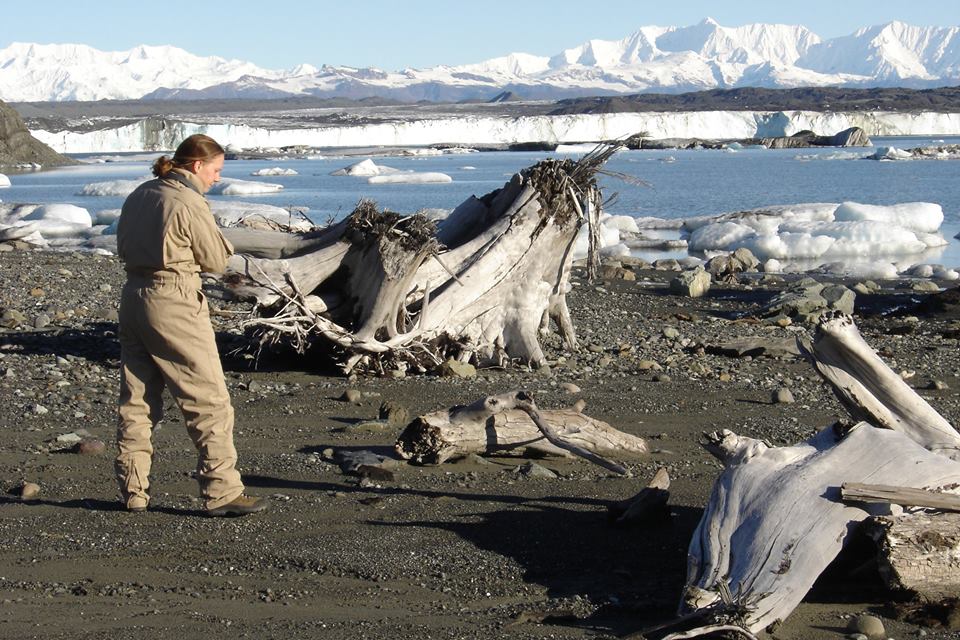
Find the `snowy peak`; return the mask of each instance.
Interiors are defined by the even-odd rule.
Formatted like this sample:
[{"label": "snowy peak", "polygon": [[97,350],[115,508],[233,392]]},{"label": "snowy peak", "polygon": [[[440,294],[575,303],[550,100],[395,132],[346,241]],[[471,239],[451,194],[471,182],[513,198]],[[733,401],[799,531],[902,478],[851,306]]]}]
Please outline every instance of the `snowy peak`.
[{"label": "snowy peak", "polygon": [[472,64],[392,71],[325,64],[319,68],[304,63],[282,71],[261,68],[249,62],[197,56],[176,47],[142,45],[122,52],[102,52],[85,45],[15,43],[0,51],[0,101],[204,98],[270,98],[297,96],[358,98],[376,97],[406,101],[427,100],[441,102],[488,100],[506,91],[529,100],[649,92],[675,92],[751,86],[773,88],[808,86],[905,86],[920,88],[960,83],[960,27],[919,27],[897,22],[863,28],[850,35],[823,41],[803,25],[753,24],[727,28],[709,17],[692,26],[644,26],[619,41],[594,39],[547,57],[516,52]]}]

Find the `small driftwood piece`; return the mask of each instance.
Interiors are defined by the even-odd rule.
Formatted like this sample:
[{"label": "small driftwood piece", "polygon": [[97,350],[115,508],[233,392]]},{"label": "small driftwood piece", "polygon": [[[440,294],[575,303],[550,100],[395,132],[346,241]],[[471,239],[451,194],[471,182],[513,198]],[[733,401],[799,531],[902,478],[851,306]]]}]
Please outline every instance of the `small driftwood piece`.
[{"label": "small driftwood piece", "polygon": [[399,436],[395,448],[400,456],[418,464],[439,464],[451,459],[471,454],[489,455],[531,446],[554,453],[573,453],[618,474],[628,474],[627,468],[609,460],[604,456],[647,453],[648,449],[644,439],[618,431],[606,423],[592,418],[572,409],[539,410],[529,393],[520,391],[485,397],[467,406],[457,406],[421,416],[413,420]]},{"label": "small driftwood piece", "polygon": [[910,487],[879,485],[873,485],[858,483],[844,483],[841,488],[841,493],[843,501],[882,502],[911,507],[920,507],[936,509],[944,511],[960,512],[960,495],[932,491]]},{"label": "small driftwood piece", "polygon": [[960,590],[960,513],[934,513],[920,512],[902,516],[873,518],[865,526],[866,533],[877,542],[880,552],[878,557],[880,574],[890,588],[910,590],[920,601],[936,603],[948,598],[956,598]]},{"label": "small driftwood piece", "polygon": [[[801,347],[852,414],[867,420],[848,430],[834,426],[793,447],[772,448],[763,443],[725,430],[708,435],[704,446],[725,464],[689,548],[687,581],[680,613],[705,613],[710,624],[736,624],[753,634],[786,617],[804,597],[811,585],[847,542],[856,525],[871,516],[892,515],[890,501],[844,503],[840,486],[853,484],[903,486],[943,494],[960,489],[960,462],[953,459],[960,450],[960,435],[869,348],[848,316],[824,318],[812,343]],[[701,632],[707,634],[709,626],[686,634]]]},{"label": "small driftwood piece", "polygon": [[667,469],[660,467],[648,485],[633,497],[610,505],[609,510],[610,514],[615,517],[615,523],[619,525],[635,524],[647,522],[651,519],[668,514],[667,502],[669,498],[670,479]]}]

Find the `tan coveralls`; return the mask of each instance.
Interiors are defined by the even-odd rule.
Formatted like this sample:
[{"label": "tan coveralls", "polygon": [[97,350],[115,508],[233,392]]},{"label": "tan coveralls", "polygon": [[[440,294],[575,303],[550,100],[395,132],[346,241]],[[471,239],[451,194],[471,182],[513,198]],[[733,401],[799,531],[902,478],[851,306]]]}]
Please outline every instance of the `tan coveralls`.
[{"label": "tan coveralls", "polygon": [[139,186],[125,201],[118,224],[118,251],[127,272],[127,281],[122,291],[119,313],[119,340],[121,347],[121,372],[118,429],[118,453],[115,466],[121,492],[128,510],[147,507],[152,452],[151,431],[162,416],[162,389],[166,386],[182,410],[188,432],[198,450],[197,477],[207,510],[232,502],[245,490],[235,466],[237,456],[233,441],[234,417],[210,321],[207,301],[201,290],[200,272],[222,272],[234,248],[219,232],[202,191],[202,183],[190,172],[174,169],[187,184],[169,177],[151,180]]}]

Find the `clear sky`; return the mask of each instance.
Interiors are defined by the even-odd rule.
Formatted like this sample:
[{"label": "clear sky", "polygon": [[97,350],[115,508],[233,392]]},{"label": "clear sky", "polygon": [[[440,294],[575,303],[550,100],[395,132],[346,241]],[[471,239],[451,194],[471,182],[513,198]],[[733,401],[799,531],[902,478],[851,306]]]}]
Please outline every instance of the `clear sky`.
[{"label": "clear sky", "polygon": [[709,16],[725,27],[760,22],[803,25],[825,39],[850,34],[858,28],[898,20],[917,26],[960,26],[960,0],[467,0],[221,0],[197,2],[178,0],[34,0],[25,2],[4,2],[0,16],[0,49],[13,42],[78,43],[109,51],[127,50],[140,44],[177,46],[198,55],[242,59],[270,69],[286,69],[300,63],[379,67],[386,70],[472,63],[514,52],[549,56],[593,38],[617,40],[647,25],[690,26]]}]

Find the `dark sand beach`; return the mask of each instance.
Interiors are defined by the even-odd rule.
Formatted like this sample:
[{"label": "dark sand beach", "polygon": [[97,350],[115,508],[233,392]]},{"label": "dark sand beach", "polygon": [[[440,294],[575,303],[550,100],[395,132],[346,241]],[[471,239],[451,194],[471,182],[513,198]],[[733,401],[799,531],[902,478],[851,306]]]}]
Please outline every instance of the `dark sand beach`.
[{"label": "dark sand beach", "polygon": [[[686,548],[721,466],[699,445],[702,432],[725,428],[778,445],[794,444],[847,415],[810,364],[795,356],[731,357],[711,348],[738,337],[792,338],[809,327],[756,321],[754,312],[786,285],[780,277],[714,285],[707,297],[692,299],[668,293],[669,272],[640,271],[636,281],[588,282],[576,270],[568,299],[581,346],[567,352],[556,338],[546,339],[550,370],[482,369],[471,380],[427,375],[345,378],[316,363],[268,354],[255,371],[241,349],[249,343],[235,329],[242,306],[218,302],[215,320],[237,418],[236,435],[242,473],[252,493],[272,498],[270,512],[232,520],[203,517],[192,477],[196,454],[170,397],[165,422],[156,434],[152,509],[141,515],[121,511],[112,470],[117,378],[116,305],[123,276],[116,257],[16,250],[0,254],[0,502],[0,638],[128,638],[615,638],[672,620],[685,577]],[[523,454],[462,460],[437,466],[396,465],[389,480],[346,475],[330,458],[331,451],[367,449],[390,452],[399,429],[370,423],[383,401],[406,407],[413,416],[518,388],[531,391],[541,408],[561,408],[583,398],[587,414],[647,440],[652,453],[624,460],[634,477],[619,477],[578,458],[533,459],[556,477],[523,473]],[[878,294],[857,296],[857,325],[870,345],[953,425],[960,420],[960,362],[956,319],[910,312],[923,295],[889,282]],[[825,576],[773,636],[787,640],[841,638],[850,616],[867,611],[882,617],[889,638],[950,638],[952,632],[896,620],[892,604],[903,598],[883,587],[874,568],[853,553]],[[669,515],[629,527],[614,526],[606,506],[637,493],[661,466],[671,474]],[[76,439],[98,439],[107,445],[104,453],[75,453]],[[24,480],[40,486],[37,499],[23,502],[17,493]],[[773,402],[773,393],[787,387],[796,402]],[[359,404],[340,399],[348,388],[361,392]],[[571,395],[562,383],[575,383],[582,391]]]}]

